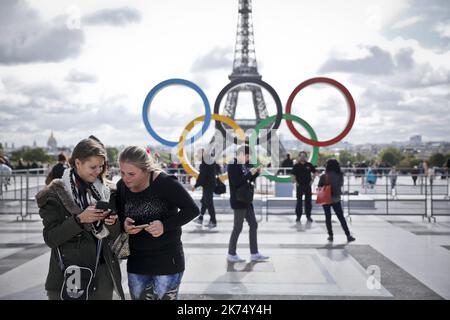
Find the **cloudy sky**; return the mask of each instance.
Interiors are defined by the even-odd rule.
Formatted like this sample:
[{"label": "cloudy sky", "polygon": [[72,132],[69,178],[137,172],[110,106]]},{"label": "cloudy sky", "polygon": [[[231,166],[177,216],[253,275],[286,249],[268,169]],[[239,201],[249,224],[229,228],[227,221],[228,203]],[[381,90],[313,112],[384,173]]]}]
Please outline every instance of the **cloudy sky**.
[{"label": "cloudy sky", "polygon": [[[45,144],[52,130],[60,145],[72,145],[82,138],[94,133],[108,145],[156,143],[145,130],[142,120],[142,104],[149,90],[159,82],[171,78],[184,78],[201,85],[212,106],[219,91],[229,82],[236,34],[238,0],[93,1],[61,0],[0,0],[0,142],[18,145]],[[425,140],[450,140],[450,4],[448,0],[353,0],[347,1],[253,0],[253,19],[258,67],[263,79],[275,88],[284,105],[295,86],[312,77],[325,76],[336,79],[348,88],[356,101],[357,113],[355,125],[345,140],[354,143],[378,143],[409,139],[412,135],[421,134]],[[319,85],[305,89],[294,101],[293,112],[309,122],[321,140],[327,140],[338,134],[345,125],[348,114],[344,98],[333,88]],[[149,114],[151,124],[166,139],[177,140],[184,126],[194,118],[203,114],[200,98],[191,90],[181,87],[170,87],[161,91],[152,104]],[[242,96],[236,115],[250,118],[253,112],[248,106],[248,97]],[[275,114],[272,98],[265,93],[269,114]],[[282,138],[292,139],[284,123],[279,130]]]}]

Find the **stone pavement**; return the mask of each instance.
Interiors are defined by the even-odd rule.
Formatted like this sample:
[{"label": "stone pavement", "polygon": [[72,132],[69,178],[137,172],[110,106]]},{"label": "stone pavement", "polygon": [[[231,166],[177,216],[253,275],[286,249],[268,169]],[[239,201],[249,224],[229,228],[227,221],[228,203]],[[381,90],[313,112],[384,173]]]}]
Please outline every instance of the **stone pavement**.
[{"label": "stone pavement", "polygon": [[[335,240],[333,244],[328,244],[323,215],[315,214],[313,223],[295,223],[295,216],[271,215],[268,222],[259,214],[258,240],[260,252],[271,257],[269,261],[255,263],[249,262],[248,228],[245,224],[239,240],[238,254],[247,259],[244,263],[230,264],[226,262],[227,246],[232,227],[232,214],[218,214],[218,227],[211,230],[192,222],[183,228],[183,241],[186,259],[186,269],[180,289],[180,299],[450,299],[450,218],[440,217],[437,223],[423,222],[420,217],[406,216],[353,216],[350,228],[357,240],[348,245],[337,219],[333,217]],[[31,221],[15,222],[15,215],[0,215],[0,299],[46,299],[44,284],[48,268],[49,250],[42,240],[42,224],[36,214]],[[123,285],[129,298],[126,277],[126,261],[121,263],[123,275]]]}]

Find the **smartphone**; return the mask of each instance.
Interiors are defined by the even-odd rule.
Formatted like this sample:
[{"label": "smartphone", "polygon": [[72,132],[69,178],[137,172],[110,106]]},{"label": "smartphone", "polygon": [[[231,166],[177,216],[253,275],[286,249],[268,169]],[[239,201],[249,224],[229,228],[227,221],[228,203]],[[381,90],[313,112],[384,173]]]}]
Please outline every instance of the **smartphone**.
[{"label": "smartphone", "polygon": [[103,201],[98,201],[96,204],[95,208],[101,210],[105,211],[109,209],[109,202]]},{"label": "smartphone", "polygon": [[150,225],[148,224],[144,224],[140,225],[134,226],[134,228],[144,229]]}]

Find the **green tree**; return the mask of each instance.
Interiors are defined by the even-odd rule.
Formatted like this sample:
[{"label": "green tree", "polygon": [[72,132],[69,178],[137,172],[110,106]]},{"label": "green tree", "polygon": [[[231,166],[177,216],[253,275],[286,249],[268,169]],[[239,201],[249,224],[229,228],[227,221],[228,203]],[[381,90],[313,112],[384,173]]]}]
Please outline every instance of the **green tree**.
[{"label": "green tree", "polygon": [[446,164],[448,159],[450,159],[450,154],[446,154],[445,157],[445,164]]},{"label": "green tree", "polygon": [[53,157],[47,154],[43,148],[29,148],[27,149],[23,149],[17,150],[12,153],[11,160],[13,161],[17,161],[21,158],[26,162],[36,162],[49,163],[54,161]]},{"label": "green tree", "polygon": [[390,147],[382,150],[379,155],[379,159],[381,163],[385,163],[390,166],[397,166],[403,158],[403,157],[402,153],[398,149]]},{"label": "green tree", "polygon": [[413,168],[414,166],[418,166],[420,163],[422,161],[416,158],[412,155],[408,155],[410,156],[407,156],[400,161],[398,165],[401,168]]},{"label": "green tree", "polygon": [[108,147],[106,148],[108,161],[110,166],[117,166],[118,156],[119,152],[117,148],[113,147]]},{"label": "green tree", "polygon": [[342,166],[346,166],[348,162],[354,163],[355,159],[353,155],[348,151],[344,150],[342,150],[339,154],[339,161],[341,165]]},{"label": "green tree", "polygon": [[429,166],[434,167],[432,166],[442,167],[446,161],[447,160],[443,154],[441,153],[436,153],[432,155],[431,155],[429,159]]},{"label": "green tree", "polygon": [[319,154],[317,166],[322,167],[324,167],[326,165],[326,161],[331,158],[336,158],[335,154],[331,153],[323,153],[319,152]]},{"label": "green tree", "polygon": [[359,162],[366,161],[367,163],[368,159],[367,156],[364,155],[358,152],[355,156],[354,159],[355,162]]}]

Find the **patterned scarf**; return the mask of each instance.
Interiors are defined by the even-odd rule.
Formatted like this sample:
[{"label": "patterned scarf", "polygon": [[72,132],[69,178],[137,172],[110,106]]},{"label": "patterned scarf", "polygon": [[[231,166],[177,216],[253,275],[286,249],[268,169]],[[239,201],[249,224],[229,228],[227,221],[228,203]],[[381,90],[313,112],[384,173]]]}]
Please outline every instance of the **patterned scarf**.
[{"label": "patterned scarf", "polygon": [[96,189],[92,183],[88,183],[81,179],[74,169],[71,169],[70,174],[70,183],[74,200],[77,205],[82,209],[86,209],[90,204],[91,206],[91,201],[92,197],[97,201],[101,200],[101,196],[97,189]]}]

